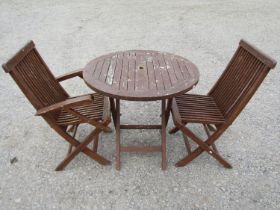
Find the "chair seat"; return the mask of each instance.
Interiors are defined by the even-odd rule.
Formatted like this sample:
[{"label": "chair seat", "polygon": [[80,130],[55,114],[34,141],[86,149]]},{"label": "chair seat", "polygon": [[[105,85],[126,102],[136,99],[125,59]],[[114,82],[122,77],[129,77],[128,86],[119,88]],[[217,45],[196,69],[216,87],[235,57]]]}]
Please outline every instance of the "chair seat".
[{"label": "chair seat", "polygon": [[[104,114],[109,113],[110,113],[110,106],[103,106],[105,105],[104,100],[107,100],[107,98],[99,94],[95,93],[94,95],[93,93],[93,102],[94,103],[85,105],[77,106],[73,109],[75,110],[81,114],[92,120],[92,119],[97,120],[101,120],[105,118],[103,117],[111,117],[109,116],[104,116]],[[62,110],[59,114],[57,120],[57,124],[62,125],[73,125],[83,123],[83,120],[71,114],[64,110]]]},{"label": "chair seat", "polygon": [[217,124],[225,122],[225,119],[223,115],[214,100],[211,96],[207,96],[190,94],[185,94],[175,97],[175,102],[177,106],[177,110],[176,107],[172,107],[172,111],[176,113],[176,110],[181,118],[182,122],[187,123],[191,122],[194,123],[198,123]]}]

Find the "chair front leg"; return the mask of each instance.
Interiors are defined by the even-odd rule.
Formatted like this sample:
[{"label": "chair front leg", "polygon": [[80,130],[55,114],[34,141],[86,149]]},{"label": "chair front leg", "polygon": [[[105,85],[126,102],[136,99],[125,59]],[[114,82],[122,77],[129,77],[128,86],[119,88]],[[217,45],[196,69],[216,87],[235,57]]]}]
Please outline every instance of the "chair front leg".
[{"label": "chair front leg", "polygon": [[[169,134],[174,134],[176,133],[181,129],[175,125],[172,129],[169,130]],[[185,126],[187,123],[184,123]]]},{"label": "chair front leg", "polygon": [[183,137],[186,148],[186,149],[189,155],[191,152],[191,146],[187,136],[183,133]]}]

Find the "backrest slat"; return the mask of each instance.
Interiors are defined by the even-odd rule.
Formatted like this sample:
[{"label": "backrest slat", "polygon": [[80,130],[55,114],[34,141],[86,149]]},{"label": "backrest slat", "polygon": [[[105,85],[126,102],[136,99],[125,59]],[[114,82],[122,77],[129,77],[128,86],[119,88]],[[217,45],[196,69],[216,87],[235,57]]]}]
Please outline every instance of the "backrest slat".
[{"label": "backrest slat", "polygon": [[31,41],[23,48],[12,58],[5,64],[3,66],[4,70],[9,73],[10,73],[13,78],[26,96],[35,108],[38,109],[45,107],[64,100],[69,97],[67,93],[55,78],[48,68],[36,49],[34,43]]},{"label": "backrest slat", "polygon": [[211,90],[208,95],[212,96],[225,117],[226,119],[231,118],[235,118],[234,114],[241,112],[237,109],[243,109],[248,102],[252,95],[257,89],[261,83],[258,81],[262,81],[265,77],[270,69],[275,67],[277,61],[275,61],[247,42],[241,39],[239,46],[224,72]]}]

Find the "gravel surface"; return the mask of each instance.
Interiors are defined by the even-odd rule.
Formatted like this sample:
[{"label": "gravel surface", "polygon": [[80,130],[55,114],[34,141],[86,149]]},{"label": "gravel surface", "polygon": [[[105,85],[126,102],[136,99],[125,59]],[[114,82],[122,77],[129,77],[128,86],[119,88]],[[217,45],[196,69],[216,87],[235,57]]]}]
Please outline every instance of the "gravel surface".
[{"label": "gravel surface", "polygon": [[[208,155],[204,154],[185,167],[177,168],[173,165],[186,154],[181,134],[167,135],[168,147],[168,170],[163,172],[160,167],[161,156],[157,153],[147,154],[122,154],[122,171],[116,171],[114,161],[114,133],[102,134],[99,152],[114,162],[111,166],[103,167],[83,155],[79,155],[63,172],[55,172],[54,167],[64,158],[68,145],[39,117],[34,116],[35,111],[9,76],[0,70],[0,128],[0,209],[173,209],[280,209],[280,140],[280,113],[279,70],[277,66],[268,76],[245,110],[216,144],[221,152],[234,166],[232,170],[225,169]],[[280,57],[280,8],[278,0],[227,0],[187,0],[165,1],[161,0],[111,1],[107,0],[53,1],[22,1],[0,0],[0,64],[4,62],[30,39],[34,40],[39,51],[56,76],[68,71],[85,66],[87,62],[97,56],[117,50],[144,49],[164,51],[184,56],[197,64],[201,74],[200,82],[192,92],[205,94],[211,87],[221,74],[236,48],[240,39],[245,38],[279,61]],[[123,122],[159,122],[160,103],[145,103],[125,102],[121,104]],[[122,131],[123,143],[132,145],[143,144],[156,145],[160,143],[158,131],[140,131]],[[64,87],[73,95],[90,92],[80,78],[62,83]],[[83,137],[90,131],[90,127],[84,126],[79,130],[79,138]],[[203,135],[201,126],[192,126],[194,132]],[[172,128],[172,120],[167,127]]]}]

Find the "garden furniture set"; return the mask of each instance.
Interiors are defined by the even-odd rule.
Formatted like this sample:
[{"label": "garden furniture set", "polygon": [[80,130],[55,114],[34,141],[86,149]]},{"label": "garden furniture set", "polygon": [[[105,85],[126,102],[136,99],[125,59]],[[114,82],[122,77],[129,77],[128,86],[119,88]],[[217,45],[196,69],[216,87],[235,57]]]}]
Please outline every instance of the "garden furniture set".
[{"label": "garden furniture set", "polygon": [[[116,169],[121,170],[121,152],[160,152],[162,157],[161,167],[165,171],[167,167],[166,146],[166,127],[171,114],[175,126],[168,132],[172,134],[181,131],[186,148],[187,155],[175,164],[179,167],[184,166],[204,152],[210,155],[227,168],[233,167],[221,155],[217,149],[215,143],[234,121],[252,97],[270,70],[276,66],[276,61],[246,41],[241,40],[237,49],[224,71],[207,95],[188,94],[187,92],[195,87],[199,80],[199,71],[195,64],[183,57],[173,54],[147,50],[133,50],[116,52],[98,57],[89,62],[84,68],[73,71],[59,77],[54,76],[38,52],[33,41],[28,42],[20,51],[3,65],[3,69],[11,76],[36,110],[36,115],[41,117],[64,139],[69,143],[69,148],[65,158],[55,169],[62,170],[81,152],[102,165],[108,165],[112,162],[98,154],[99,135],[103,132],[111,132],[109,125],[112,119],[115,130],[115,153]],[[133,101],[161,101],[161,124],[122,124],[120,120],[120,104],[122,100]],[[121,141],[121,129],[159,129],[161,134],[161,142],[159,146],[122,146]],[[73,97],[69,95],[59,82],[79,76],[95,93]],[[84,123],[91,124],[94,128],[85,139],[81,141],[77,140],[76,135],[79,125]],[[192,123],[202,124],[208,138],[204,141],[186,126]],[[198,145],[196,149],[192,150],[189,139]]]}]

